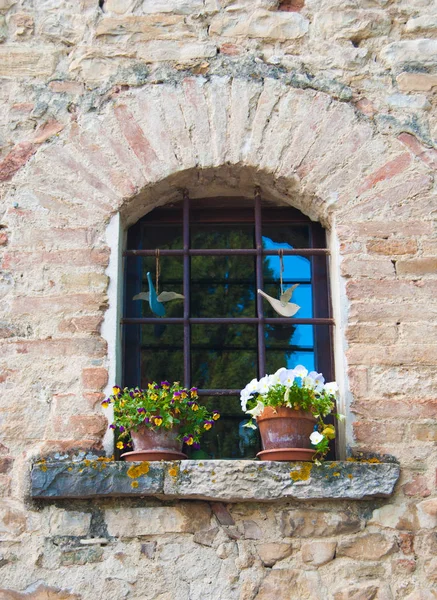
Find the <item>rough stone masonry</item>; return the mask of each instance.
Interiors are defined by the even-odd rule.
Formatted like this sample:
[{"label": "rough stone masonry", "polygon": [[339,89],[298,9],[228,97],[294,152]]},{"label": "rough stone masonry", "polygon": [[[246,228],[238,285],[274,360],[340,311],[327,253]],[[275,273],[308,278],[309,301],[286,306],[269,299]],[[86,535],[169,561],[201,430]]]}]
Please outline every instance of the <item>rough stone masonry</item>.
[{"label": "rough stone masonry", "polygon": [[[437,597],[437,420],[437,304],[436,169],[437,3],[433,0],[0,0],[0,298],[0,600],[317,600],[430,600]],[[108,345],[108,315],[114,308],[110,264],[117,240],[108,239],[107,226],[117,213],[124,229],[158,204],[174,200],[177,188],[187,187],[193,197],[252,194],[256,184],[266,199],[295,206],[327,227],[331,238],[333,299],[337,319],[336,344],[338,377],[344,381],[343,401],[347,414],[344,448],[393,455],[400,463],[401,477],[391,498],[225,502],[148,497],[30,500],[30,471],[33,461],[75,456],[84,461],[101,453],[107,421],[99,405],[106,386],[113,383],[114,360]]]}]

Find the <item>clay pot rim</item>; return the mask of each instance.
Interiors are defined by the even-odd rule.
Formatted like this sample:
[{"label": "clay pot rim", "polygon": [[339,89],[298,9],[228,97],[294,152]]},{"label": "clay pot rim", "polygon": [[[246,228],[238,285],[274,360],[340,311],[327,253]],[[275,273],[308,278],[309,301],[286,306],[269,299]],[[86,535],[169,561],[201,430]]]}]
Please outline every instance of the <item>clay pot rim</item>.
[{"label": "clay pot rim", "polygon": [[263,413],[256,418],[257,422],[280,418],[284,419],[305,419],[316,423],[317,420],[310,411],[296,410],[289,407],[280,406],[275,408],[269,406],[265,406]]}]

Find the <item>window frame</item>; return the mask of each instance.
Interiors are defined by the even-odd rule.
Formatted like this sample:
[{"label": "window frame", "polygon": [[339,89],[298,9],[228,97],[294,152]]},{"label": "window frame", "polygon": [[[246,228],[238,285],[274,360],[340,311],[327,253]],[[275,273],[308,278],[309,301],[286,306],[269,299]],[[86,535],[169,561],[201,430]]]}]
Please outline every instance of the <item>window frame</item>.
[{"label": "window frame", "polygon": [[[126,372],[128,368],[140,375],[141,371],[140,363],[126,360],[125,325],[168,324],[182,324],[184,329],[183,343],[184,387],[191,387],[191,326],[202,324],[251,324],[257,326],[258,373],[260,377],[266,374],[266,363],[264,325],[272,324],[314,325],[314,349],[318,370],[322,372],[327,380],[334,380],[333,327],[336,323],[333,319],[329,281],[329,250],[326,246],[326,232],[319,223],[312,221],[297,209],[290,207],[263,207],[260,191],[256,190],[252,207],[227,209],[204,207],[192,209],[188,191],[183,192],[182,214],[180,208],[156,208],[129,228],[128,234],[136,228],[139,233],[142,222],[152,223],[180,224],[182,215],[183,247],[179,249],[159,249],[160,256],[183,256],[183,317],[121,317],[123,352],[123,385],[128,377]],[[311,258],[311,284],[313,288],[313,318],[278,317],[270,318],[264,316],[263,299],[258,293],[256,299],[256,317],[233,317],[219,318],[190,316],[190,256],[221,256],[236,255],[256,257],[256,289],[263,289],[263,258],[267,255],[279,256],[280,252],[285,256],[297,255]],[[190,225],[200,223],[253,223],[255,228],[255,248],[239,249],[195,249],[190,247]],[[284,223],[284,210],[287,223],[304,223],[310,227],[310,247],[293,249],[264,249],[262,243],[262,223]],[[235,396],[240,394],[240,389],[199,389],[199,396]],[[128,248],[123,251],[123,257],[136,256],[156,257],[156,249]],[[125,264],[124,277],[125,301],[129,274]],[[123,315],[126,315],[126,300],[123,307]]]}]

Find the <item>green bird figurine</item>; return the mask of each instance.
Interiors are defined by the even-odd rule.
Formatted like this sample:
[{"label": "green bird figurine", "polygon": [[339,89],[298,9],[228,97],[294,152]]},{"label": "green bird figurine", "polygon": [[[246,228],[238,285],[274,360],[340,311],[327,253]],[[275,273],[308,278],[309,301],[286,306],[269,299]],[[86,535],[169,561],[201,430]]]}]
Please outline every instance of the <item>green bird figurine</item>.
[{"label": "green bird figurine", "polygon": [[184,296],[175,292],[168,292],[164,291],[157,295],[155,288],[153,284],[150,272],[147,272],[147,278],[149,286],[149,292],[140,293],[134,296],[132,300],[143,300],[148,301],[151,311],[158,316],[164,317],[166,312],[163,303],[173,300],[180,299],[184,299]]}]

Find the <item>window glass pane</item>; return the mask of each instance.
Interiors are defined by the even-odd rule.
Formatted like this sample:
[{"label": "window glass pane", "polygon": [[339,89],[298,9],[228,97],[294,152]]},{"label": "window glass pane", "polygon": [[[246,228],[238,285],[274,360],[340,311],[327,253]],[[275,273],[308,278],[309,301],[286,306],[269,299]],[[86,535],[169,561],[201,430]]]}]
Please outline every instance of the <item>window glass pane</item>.
[{"label": "window glass pane", "polygon": [[[282,256],[283,268],[283,282],[311,282],[311,262],[309,258],[298,256]],[[279,256],[265,256],[263,262],[263,277],[265,282],[280,281],[280,260]]]},{"label": "window glass pane", "polygon": [[183,382],[183,325],[166,325],[158,321],[153,325],[125,325],[125,356],[128,357],[125,366],[125,372],[124,385],[130,387],[146,387],[149,382],[155,381],[159,382],[165,380]]},{"label": "window glass pane", "polygon": [[226,397],[211,396],[200,398],[201,403],[205,405],[211,410],[218,410],[222,417],[215,423],[211,430],[202,435],[199,451],[188,447],[184,449],[192,459],[249,459],[254,458],[261,448],[258,430],[254,430],[243,427],[247,420],[246,415],[242,411],[239,397],[226,396]]},{"label": "window glass pane", "polygon": [[310,248],[310,242],[309,225],[302,225],[273,223],[264,223],[262,227],[263,243],[263,247],[271,249],[284,248],[292,249],[295,248]]},{"label": "window glass pane", "polygon": [[139,246],[143,249],[179,249],[183,248],[182,228],[182,224],[159,224],[155,223],[152,225],[143,224],[142,235],[142,244]]},{"label": "window glass pane", "polygon": [[193,225],[190,227],[191,237],[191,248],[198,249],[230,248],[234,249],[249,248],[254,248],[254,233],[253,225],[244,225],[240,224],[222,225],[216,223],[208,225]]},{"label": "window glass pane", "polygon": [[[291,300],[292,303],[297,304],[300,308],[291,318],[313,318],[312,286],[307,284],[300,284],[294,291]],[[276,284],[264,284],[264,291],[273,298],[279,299],[280,295],[280,282]],[[264,316],[270,318],[282,316],[277,313],[266,299],[263,299],[263,306]],[[284,283],[284,292],[292,283]]]},{"label": "window glass pane", "polygon": [[191,317],[256,317],[256,306],[255,295],[256,295],[254,258],[245,256],[193,256],[191,260]]},{"label": "window glass pane", "polygon": [[[183,261],[182,257],[159,256],[159,263],[160,273],[157,291],[156,288],[156,257],[144,257],[128,256],[126,259],[126,267],[128,278],[126,289],[126,300],[125,304],[126,310],[125,316],[130,317],[152,317],[157,316],[152,311],[148,301],[143,299],[137,300],[133,300],[134,296],[140,293],[149,293],[149,286],[147,278],[147,272],[150,272],[153,286],[159,295],[162,291],[175,292],[183,295]],[[163,303],[166,317],[183,317],[183,299],[177,299]]]},{"label": "window glass pane", "polygon": [[281,367],[292,368],[300,364],[311,370],[315,370],[314,335],[314,327],[311,325],[266,325],[265,330],[266,356],[266,368],[268,373],[272,373]]},{"label": "window glass pane", "polygon": [[191,361],[192,369],[192,384],[199,388],[208,389],[239,389],[245,386],[248,381],[257,376],[257,357],[256,326],[222,324],[224,325],[192,325]]}]

